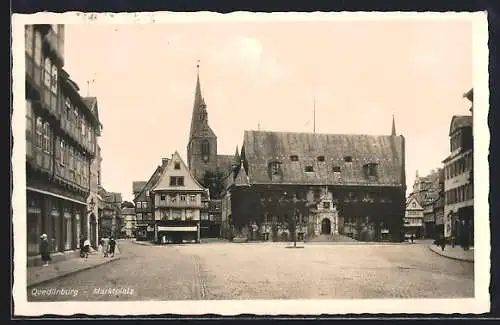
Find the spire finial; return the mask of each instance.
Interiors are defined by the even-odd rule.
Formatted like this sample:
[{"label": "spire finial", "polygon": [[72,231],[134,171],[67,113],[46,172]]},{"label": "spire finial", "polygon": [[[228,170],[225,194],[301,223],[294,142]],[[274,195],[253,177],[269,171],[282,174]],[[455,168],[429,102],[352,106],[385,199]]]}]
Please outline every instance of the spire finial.
[{"label": "spire finial", "polygon": [[392,116],[392,130],[391,134],[392,136],[396,136],[395,120],[394,113]]},{"label": "spire finial", "polygon": [[200,65],[200,61],[198,58],[197,62],[197,66],[196,64],[198,74],[199,72]]}]

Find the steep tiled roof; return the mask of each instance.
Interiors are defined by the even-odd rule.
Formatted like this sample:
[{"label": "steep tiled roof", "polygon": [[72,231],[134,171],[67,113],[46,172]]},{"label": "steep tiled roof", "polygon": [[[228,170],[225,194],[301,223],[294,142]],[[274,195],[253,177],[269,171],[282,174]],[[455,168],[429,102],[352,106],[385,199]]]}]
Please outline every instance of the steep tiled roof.
[{"label": "steep tiled roof", "polygon": [[[152,186],[151,191],[205,191],[205,189],[194,177],[189,170],[187,166],[180,156],[177,151],[172,155],[172,159],[170,159],[167,166],[163,170],[156,183]],[[174,186],[170,185],[170,176],[177,176],[184,177],[184,186]],[[180,164],[180,169],[174,169],[175,165],[178,161]]]},{"label": "steep tiled roof", "polygon": [[[401,186],[405,183],[404,177],[404,138],[400,136],[384,136],[303,133],[256,131],[245,131],[241,158],[246,160],[248,174],[251,183],[269,183],[323,185],[327,182],[331,184],[358,185],[378,185]],[[369,180],[364,173],[364,165],[376,162],[378,178]],[[271,180],[269,165],[274,160],[280,163],[281,170],[280,178]],[[340,179],[334,180],[333,166],[340,169]],[[315,172],[305,172],[306,166],[312,166]],[[344,161],[344,157],[349,157],[353,160],[349,163]],[[291,155],[297,155],[298,161],[292,161]],[[324,156],[324,162],[318,161],[318,156]]]},{"label": "steep tiled roof", "polygon": [[142,190],[144,188],[147,183],[146,181],[134,181],[132,184],[133,189],[133,193],[136,194]]},{"label": "steep tiled roof", "polygon": [[136,202],[139,198],[143,197],[144,192],[150,190],[153,185],[157,182],[163,170],[163,167],[161,166],[157,166],[157,167],[146,184],[142,187],[141,191],[134,197],[133,201]]},{"label": "steep tiled roof", "polygon": [[453,115],[450,125],[450,129],[449,133],[450,137],[457,129],[468,127],[472,127],[473,123],[472,116],[466,115],[465,116],[461,115],[455,115],[454,117]]},{"label": "steep tiled roof", "polygon": [[241,163],[241,165],[239,168],[239,170],[235,179],[234,180],[234,185],[237,186],[249,186],[250,184],[248,176],[243,165],[243,163]]}]

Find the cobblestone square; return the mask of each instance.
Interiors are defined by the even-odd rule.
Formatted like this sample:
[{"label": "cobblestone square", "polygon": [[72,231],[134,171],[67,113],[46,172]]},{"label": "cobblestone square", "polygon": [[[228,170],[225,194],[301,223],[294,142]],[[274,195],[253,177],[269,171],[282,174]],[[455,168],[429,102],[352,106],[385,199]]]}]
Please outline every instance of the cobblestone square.
[{"label": "cobblestone square", "polygon": [[234,299],[334,299],[367,298],[465,298],[474,296],[474,264],[452,260],[431,252],[426,245],[395,245],[301,244],[305,248],[287,249],[288,243],[250,243],[246,244],[220,243],[161,246],[139,245],[133,242],[123,242],[121,246],[123,253],[120,260],[28,289],[28,301],[53,301],[76,300],[80,301],[151,300],[211,300]]}]

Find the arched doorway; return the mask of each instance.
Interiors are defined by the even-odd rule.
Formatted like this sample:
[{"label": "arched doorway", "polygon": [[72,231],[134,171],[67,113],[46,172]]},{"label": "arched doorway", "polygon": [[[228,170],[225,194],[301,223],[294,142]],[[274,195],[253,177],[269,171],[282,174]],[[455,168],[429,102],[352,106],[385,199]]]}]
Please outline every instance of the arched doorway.
[{"label": "arched doorway", "polygon": [[91,243],[91,245],[95,250],[97,247],[97,243],[96,234],[97,224],[95,215],[92,213],[90,216],[90,230],[89,239]]},{"label": "arched doorway", "polygon": [[331,223],[329,219],[328,218],[324,218],[321,223],[321,234],[331,234]]}]

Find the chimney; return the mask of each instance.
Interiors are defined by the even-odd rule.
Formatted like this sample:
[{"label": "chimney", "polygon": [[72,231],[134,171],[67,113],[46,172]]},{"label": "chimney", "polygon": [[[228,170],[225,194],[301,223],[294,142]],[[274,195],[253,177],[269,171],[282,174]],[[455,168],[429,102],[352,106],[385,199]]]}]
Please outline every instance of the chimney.
[{"label": "chimney", "polygon": [[168,163],[169,159],[167,158],[162,158],[162,167],[166,167]]}]

